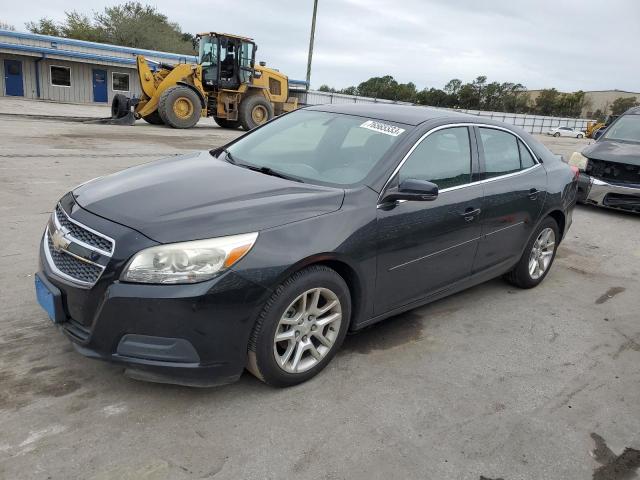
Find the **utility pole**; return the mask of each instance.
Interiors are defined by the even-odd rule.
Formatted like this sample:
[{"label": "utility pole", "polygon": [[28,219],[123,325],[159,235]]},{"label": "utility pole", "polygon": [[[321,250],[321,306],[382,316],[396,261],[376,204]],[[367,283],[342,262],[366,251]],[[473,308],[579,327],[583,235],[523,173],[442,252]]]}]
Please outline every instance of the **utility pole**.
[{"label": "utility pole", "polygon": [[317,10],[318,0],[314,0],[314,4],[312,20],[310,37],[309,46],[308,57],[306,78],[307,88],[308,89],[310,88],[311,70],[314,40],[315,33],[315,29]]}]

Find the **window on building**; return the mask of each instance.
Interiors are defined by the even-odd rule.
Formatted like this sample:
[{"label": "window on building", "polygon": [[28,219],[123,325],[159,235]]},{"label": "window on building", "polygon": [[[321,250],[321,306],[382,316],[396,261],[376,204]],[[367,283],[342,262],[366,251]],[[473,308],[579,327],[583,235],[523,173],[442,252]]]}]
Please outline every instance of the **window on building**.
[{"label": "window on building", "polygon": [[114,91],[122,91],[129,92],[129,81],[130,77],[128,73],[112,72],[112,87]]},{"label": "window on building", "polygon": [[71,76],[70,67],[54,66],[50,66],[50,73],[51,85],[56,86],[67,87],[71,87]]}]

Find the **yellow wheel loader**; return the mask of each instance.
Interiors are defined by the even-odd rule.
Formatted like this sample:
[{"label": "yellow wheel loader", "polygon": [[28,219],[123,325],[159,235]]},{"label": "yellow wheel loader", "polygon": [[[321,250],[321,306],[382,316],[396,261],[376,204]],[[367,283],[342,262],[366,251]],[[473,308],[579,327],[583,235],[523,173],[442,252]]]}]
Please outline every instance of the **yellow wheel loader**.
[{"label": "yellow wheel loader", "polygon": [[297,108],[297,98],[289,98],[289,82],[287,76],[274,69],[267,68],[263,62],[255,66],[255,54],[257,47],[252,39],[228,34],[210,32],[196,35],[199,46],[198,64],[159,65],[153,72],[143,56],[137,56],[137,65],[142,91],[141,99],[130,99],[122,95],[115,95],[112,104],[112,117],[119,120],[132,115],[153,124],[163,124],[176,128],[192,128],[203,117],[212,117],[219,126],[227,128],[243,128],[248,131],[280,114]]}]

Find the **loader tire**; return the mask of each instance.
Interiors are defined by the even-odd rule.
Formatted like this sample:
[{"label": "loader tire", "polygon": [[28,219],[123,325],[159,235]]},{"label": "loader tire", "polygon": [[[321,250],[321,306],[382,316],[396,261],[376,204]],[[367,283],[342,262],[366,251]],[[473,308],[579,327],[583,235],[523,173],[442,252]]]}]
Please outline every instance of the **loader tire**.
[{"label": "loader tire", "polygon": [[125,95],[121,94],[116,94],[113,98],[111,106],[111,114],[113,119],[121,118],[125,116],[128,112],[129,108],[129,99]]},{"label": "loader tire", "polygon": [[142,117],[147,123],[154,125],[163,125],[164,123],[157,109],[155,111],[147,115]]},{"label": "loader tire", "polygon": [[194,91],[187,87],[181,86],[174,86],[163,92],[160,98],[157,110],[164,124],[174,128],[190,128],[196,125],[200,118],[202,106],[199,96]]},{"label": "loader tire", "polygon": [[250,130],[270,120],[274,117],[274,112],[273,105],[267,99],[260,95],[253,95],[243,100],[240,105],[239,110],[239,114],[240,122],[244,130]]},{"label": "loader tire", "polygon": [[214,117],[214,121],[215,121],[217,125],[223,128],[236,129],[242,124],[239,120],[230,120],[222,118]]}]

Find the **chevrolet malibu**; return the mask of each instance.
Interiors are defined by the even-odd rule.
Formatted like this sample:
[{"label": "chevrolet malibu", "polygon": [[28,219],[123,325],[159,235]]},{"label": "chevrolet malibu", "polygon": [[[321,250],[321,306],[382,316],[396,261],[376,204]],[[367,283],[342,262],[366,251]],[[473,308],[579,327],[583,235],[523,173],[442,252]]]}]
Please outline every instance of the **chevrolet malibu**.
[{"label": "chevrolet malibu", "polygon": [[559,244],[570,226],[577,188],[577,170],[559,160],[529,134],[510,126],[472,116],[421,107],[388,105],[335,105],[310,107],[281,116],[222,147],[142,165],[80,185],[59,200],[44,231],[35,286],[40,304],[82,355],[123,364],[126,375],[143,380],[201,386],[229,383],[239,378],[245,367],[262,381],[280,388],[311,379],[331,361],[347,333],[501,275],[517,287],[533,288],[547,276]]}]

